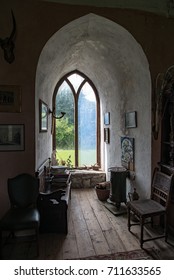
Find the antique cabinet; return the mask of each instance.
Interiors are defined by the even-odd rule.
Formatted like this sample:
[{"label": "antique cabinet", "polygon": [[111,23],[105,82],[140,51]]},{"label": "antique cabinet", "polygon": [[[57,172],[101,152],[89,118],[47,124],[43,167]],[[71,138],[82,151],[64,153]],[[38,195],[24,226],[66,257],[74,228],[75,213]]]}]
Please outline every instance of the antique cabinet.
[{"label": "antique cabinet", "polygon": [[[162,171],[168,174],[174,174],[174,69],[173,67],[169,68],[169,69],[164,77],[163,84],[162,98],[161,111],[161,162],[159,163],[161,170]],[[169,225],[174,233],[174,187],[173,185],[171,192],[171,196],[168,215],[168,219]]]}]

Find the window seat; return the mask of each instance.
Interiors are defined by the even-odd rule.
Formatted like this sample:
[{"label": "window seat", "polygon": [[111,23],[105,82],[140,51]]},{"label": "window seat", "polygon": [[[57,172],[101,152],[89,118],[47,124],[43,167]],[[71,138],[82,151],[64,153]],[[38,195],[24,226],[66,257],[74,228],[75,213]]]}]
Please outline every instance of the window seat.
[{"label": "window seat", "polygon": [[[65,168],[64,172],[70,172],[71,174],[71,188],[91,188],[93,187],[99,183],[106,181],[106,173],[103,171],[99,171],[83,169],[74,169],[66,170]],[[56,167],[54,167],[54,175],[56,175]],[[59,167],[57,167],[58,172],[60,171]]]}]

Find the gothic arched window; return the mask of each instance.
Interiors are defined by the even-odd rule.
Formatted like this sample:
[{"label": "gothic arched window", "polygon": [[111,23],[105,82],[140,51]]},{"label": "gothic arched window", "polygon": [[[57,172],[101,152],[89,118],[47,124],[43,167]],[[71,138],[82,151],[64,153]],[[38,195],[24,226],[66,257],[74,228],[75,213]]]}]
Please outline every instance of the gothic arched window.
[{"label": "gothic arched window", "polygon": [[53,147],[56,152],[56,157],[60,164],[68,164],[67,160],[75,167],[90,166],[96,164],[100,165],[100,130],[99,132],[100,114],[99,99],[97,91],[92,81],[83,74],[78,71],[73,71],[62,78],[58,83],[54,92],[53,101],[56,115],[60,115],[62,112],[66,112],[65,116],[60,119],[56,119],[54,123],[54,136]]}]

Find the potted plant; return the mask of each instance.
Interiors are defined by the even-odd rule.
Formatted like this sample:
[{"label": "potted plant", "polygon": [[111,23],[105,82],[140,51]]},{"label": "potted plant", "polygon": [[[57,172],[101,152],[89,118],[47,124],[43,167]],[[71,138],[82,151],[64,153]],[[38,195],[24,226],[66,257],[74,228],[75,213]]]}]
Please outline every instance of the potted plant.
[{"label": "potted plant", "polygon": [[110,192],[110,183],[111,185],[110,181],[105,181],[107,182],[98,183],[95,187],[96,192],[97,196],[100,201],[105,201],[109,198]]}]

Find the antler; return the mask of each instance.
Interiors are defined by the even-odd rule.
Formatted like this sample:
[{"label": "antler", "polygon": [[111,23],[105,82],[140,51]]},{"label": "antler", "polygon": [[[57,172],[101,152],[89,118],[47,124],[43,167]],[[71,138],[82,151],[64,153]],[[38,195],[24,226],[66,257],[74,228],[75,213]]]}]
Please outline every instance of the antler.
[{"label": "antler", "polygon": [[13,42],[15,34],[16,34],[16,23],[14,15],[12,10],[11,10],[13,25],[12,31],[9,37],[7,37],[4,39],[0,38],[0,45],[4,52],[4,56],[5,60],[9,63],[12,63],[14,60],[15,59],[13,51],[14,49],[14,42]]},{"label": "antler", "polygon": [[9,40],[12,40],[14,38],[16,31],[16,23],[13,11],[11,10],[12,17],[13,23],[13,28],[11,34],[9,38]]}]

